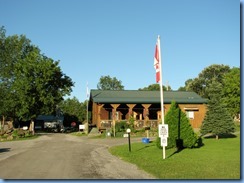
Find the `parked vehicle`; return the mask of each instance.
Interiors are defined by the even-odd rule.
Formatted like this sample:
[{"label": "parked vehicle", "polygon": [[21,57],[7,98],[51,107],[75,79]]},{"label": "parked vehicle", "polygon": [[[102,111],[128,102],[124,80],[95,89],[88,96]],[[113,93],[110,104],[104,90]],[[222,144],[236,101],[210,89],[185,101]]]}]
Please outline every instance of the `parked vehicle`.
[{"label": "parked vehicle", "polygon": [[48,121],[44,122],[44,129],[45,131],[58,132],[64,132],[64,128],[62,122],[58,120],[56,121]]}]

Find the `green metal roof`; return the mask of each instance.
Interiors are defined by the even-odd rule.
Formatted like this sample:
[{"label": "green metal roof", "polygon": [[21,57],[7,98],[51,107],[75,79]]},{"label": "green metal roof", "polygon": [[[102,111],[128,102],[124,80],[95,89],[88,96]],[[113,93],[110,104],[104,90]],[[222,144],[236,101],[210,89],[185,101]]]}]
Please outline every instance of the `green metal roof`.
[{"label": "green metal roof", "polygon": [[[96,103],[111,103],[115,104],[124,103],[130,104],[145,103],[160,103],[160,92],[158,91],[150,91],[128,90],[93,90],[92,88],[90,96],[90,100],[91,100]],[[163,94],[164,102],[165,104],[169,103],[170,104],[173,100],[177,103],[184,104],[188,103],[191,104],[196,104],[207,103],[207,100],[203,98],[194,92],[184,91],[164,91]]]}]

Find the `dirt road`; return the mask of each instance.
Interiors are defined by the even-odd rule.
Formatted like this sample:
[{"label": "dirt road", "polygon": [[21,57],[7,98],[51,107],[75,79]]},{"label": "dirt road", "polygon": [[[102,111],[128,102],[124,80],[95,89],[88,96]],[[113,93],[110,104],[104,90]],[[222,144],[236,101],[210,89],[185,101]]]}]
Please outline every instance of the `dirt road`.
[{"label": "dirt road", "polygon": [[89,139],[86,137],[78,137],[67,134],[44,134],[38,138],[33,140],[23,141],[6,142],[0,143],[0,178],[3,179],[154,179],[154,177],[139,169],[134,165],[123,161],[112,155],[108,151],[108,147],[114,145],[126,143],[128,139]]}]

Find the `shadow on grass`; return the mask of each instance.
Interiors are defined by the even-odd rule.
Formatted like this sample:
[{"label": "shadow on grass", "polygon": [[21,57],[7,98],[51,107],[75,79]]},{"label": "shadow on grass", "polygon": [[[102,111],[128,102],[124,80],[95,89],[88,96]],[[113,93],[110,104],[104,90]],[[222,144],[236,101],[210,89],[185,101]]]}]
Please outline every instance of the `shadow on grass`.
[{"label": "shadow on grass", "polygon": [[[177,139],[176,142],[176,151],[171,154],[171,155],[166,158],[168,158],[172,157],[174,155],[179,153],[185,149],[187,148],[183,146],[183,140],[181,139]],[[193,148],[192,146],[192,149],[196,148],[200,148],[204,146],[204,144],[201,137],[200,136],[197,140],[196,144]]]},{"label": "shadow on grass", "polygon": [[[223,138],[235,138],[238,136],[234,134],[222,134],[217,136],[220,138],[218,139]],[[217,135],[212,134],[203,136],[205,139],[210,139],[214,138],[215,140],[216,136]]]},{"label": "shadow on grass", "polygon": [[146,145],[143,147],[137,150],[138,151],[140,151],[150,147],[155,147],[155,145],[153,144],[149,144],[153,142],[151,141],[150,141],[148,145]]},{"label": "shadow on grass", "polygon": [[167,157],[168,158],[172,157],[174,155],[179,153],[185,149],[183,148],[184,149],[179,149],[177,150]]}]

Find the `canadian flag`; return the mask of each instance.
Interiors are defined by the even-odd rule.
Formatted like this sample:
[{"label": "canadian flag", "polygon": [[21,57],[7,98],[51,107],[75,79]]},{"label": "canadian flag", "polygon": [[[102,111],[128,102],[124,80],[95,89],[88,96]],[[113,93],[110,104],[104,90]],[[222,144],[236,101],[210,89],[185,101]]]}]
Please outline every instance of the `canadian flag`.
[{"label": "canadian flag", "polygon": [[158,83],[160,80],[160,67],[159,63],[160,65],[159,52],[159,48],[158,44],[159,40],[158,38],[156,45],[155,53],[154,60],[154,67],[156,71],[156,82]]}]

